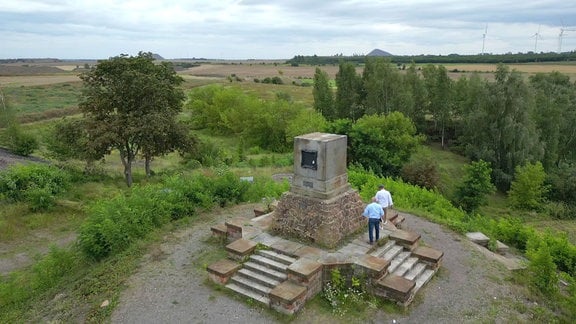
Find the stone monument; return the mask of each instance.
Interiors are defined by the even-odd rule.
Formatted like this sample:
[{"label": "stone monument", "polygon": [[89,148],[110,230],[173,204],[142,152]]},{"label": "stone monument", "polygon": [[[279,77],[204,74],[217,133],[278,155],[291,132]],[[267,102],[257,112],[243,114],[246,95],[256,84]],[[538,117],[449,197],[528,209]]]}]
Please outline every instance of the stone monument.
[{"label": "stone monument", "polygon": [[294,144],[294,174],[290,191],[283,194],[274,213],[274,222],[271,228],[281,235],[295,237],[305,241],[313,242],[326,247],[335,247],[347,236],[358,231],[366,222],[362,214],[365,205],[356,190],[352,189],[348,181],[346,164],[347,158],[347,137],[343,135],[320,133],[312,133],[295,137]]}]

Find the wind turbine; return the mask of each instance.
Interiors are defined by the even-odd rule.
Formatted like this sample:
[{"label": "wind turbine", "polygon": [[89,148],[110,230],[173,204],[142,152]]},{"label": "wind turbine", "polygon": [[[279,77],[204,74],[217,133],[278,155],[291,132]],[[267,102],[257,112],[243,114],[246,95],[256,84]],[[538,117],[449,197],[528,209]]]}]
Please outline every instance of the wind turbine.
[{"label": "wind turbine", "polygon": [[576,29],[572,28],[567,28],[563,25],[560,29],[559,37],[558,42],[558,53],[561,53],[562,41],[565,36],[564,32],[569,31],[576,31]]},{"label": "wind turbine", "polygon": [[537,47],[538,39],[542,39],[541,35],[540,34],[540,29],[541,25],[539,25],[538,30],[535,34],[530,37],[535,37],[535,42],[534,53],[537,53]]},{"label": "wind turbine", "polygon": [[486,23],[485,30],[485,31],[482,37],[483,38],[482,49],[482,55],[484,55],[485,41],[487,34],[487,25]]}]

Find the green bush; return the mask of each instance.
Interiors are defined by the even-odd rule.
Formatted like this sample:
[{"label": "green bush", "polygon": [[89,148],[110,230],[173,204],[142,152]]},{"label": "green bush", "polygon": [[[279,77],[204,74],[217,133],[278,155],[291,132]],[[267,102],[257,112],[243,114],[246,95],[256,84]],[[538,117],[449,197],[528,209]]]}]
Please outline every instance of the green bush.
[{"label": "green bush", "polygon": [[178,201],[172,197],[177,192],[170,190],[164,190],[159,186],[135,186],[128,195],[120,195],[109,200],[99,200],[89,207],[87,220],[82,224],[79,237],[79,242],[82,249],[89,257],[97,260],[122,251],[136,240],[144,237],[155,228],[161,226],[170,220],[175,209],[178,205]]},{"label": "green bush", "polygon": [[24,132],[17,126],[10,126],[7,131],[9,149],[15,154],[23,156],[28,156],[32,153],[39,148],[39,144],[36,138],[32,135]]},{"label": "green bush", "polygon": [[[146,237],[153,229],[161,226],[172,220],[193,215],[196,208],[202,208],[209,209],[216,205],[225,206],[247,201],[248,197],[258,202],[262,197],[276,195],[280,188],[267,182],[259,182],[251,183],[244,181],[230,172],[223,170],[219,176],[210,177],[199,174],[186,177],[181,175],[175,175],[168,178],[161,184],[145,186],[136,186],[127,194],[118,196],[112,199],[97,201],[88,209],[88,217],[81,227],[79,238],[80,247],[85,254],[91,258],[98,260],[117,253],[125,249],[138,239]],[[255,198],[259,193],[264,196]]]},{"label": "green bush", "polygon": [[517,166],[515,169],[514,180],[511,185],[511,189],[508,193],[508,198],[511,206],[518,209],[531,210],[542,210],[549,190],[549,186],[545,185],[546,174],[542,165],[539,161],[535,163],[527,163],[523,166]]},{"label": "green bush", "polygon": [[436,188],[439,182],[440,178],[439,165],[429,152],[425,151],[419,151],[412,156],[409,162],[402,167],[401,172],[401,178],[411,184],[430,189]]},{"label": "green bush", "polygon": [[13,201],[24,201],[30,203],[32,209],[37,210],[44,210],[55,204],[55,195],[59,194],[67,189],[70,183],[70,177],[66,172],[53,166],[37,164],[30,164],[26,165],[15,165],[0,173],[0,196],[1,196]]},{"label": "green bush", "polygon": [[530,284],[538,291],[548,296],[554,295],[558,290],[558,276],[556,270],[556,266],[550,253],[548,246],[544,243],[540,243],[536,249],[527,251],[527,255],[531,261],[528,266],[528,270],[530,274]]}]

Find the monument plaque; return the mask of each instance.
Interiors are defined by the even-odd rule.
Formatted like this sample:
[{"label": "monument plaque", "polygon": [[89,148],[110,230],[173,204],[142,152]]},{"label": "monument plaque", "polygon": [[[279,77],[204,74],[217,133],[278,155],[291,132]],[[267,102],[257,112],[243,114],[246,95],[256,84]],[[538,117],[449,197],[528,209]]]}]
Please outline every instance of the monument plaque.
[{"label": "monument plaque", "polygon": [[295,137],[294,144],[294,176],[291,191],[306,196],[324,199],[329,199],[350,189],[347,180],[346,160],[347,148],[347,137],[344,135],[321,133],[311,133],[304,135]]},{"label": "monument plaque", "polygon": [[294,142],[294,173],[290,192],[284,193],[277,207],[274,212],[275,220],[273,227],[277,232],[309,241],[315,242],[328,247],[335,247],[344,237],[357,231],[366,222],[361,215],[364,205],[356,191],[352,189],[348,181],[346,164],[347,158],[347,137],[343,135],[323,133],[311,133],[295,137]]}]

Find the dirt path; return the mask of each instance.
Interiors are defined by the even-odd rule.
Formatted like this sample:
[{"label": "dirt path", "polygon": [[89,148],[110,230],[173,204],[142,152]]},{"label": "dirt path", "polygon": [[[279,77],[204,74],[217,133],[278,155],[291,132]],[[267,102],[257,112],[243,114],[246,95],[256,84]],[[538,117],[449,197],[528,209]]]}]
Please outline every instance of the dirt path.
[{"label": "dirt path", "polygon": [[[128,287],[122,294],[117,308],[112,317],[112,323],[274,323],[278,320],[270,313],[249,305],[246,301],[231,297],[205,284],[206,274],[198,262],[203,253],[209,253],[212,248],[204,242],[210,235],[210,225],[238,215],[250,216],[254,205],[241,205],[228,210],[219,210],[211,218],[213,223],[207,223],[174,233],[157,251],[146,257],[137,273],[129,280]],[[529,322],[527,310],[532,304],[524,298],[522,289],[513,285],[508,279],[511,274],[502,264],[487,257],[465,238],[435,224],[414,216],[405,214],[406,219],[404,229],[414,230],[422,235],[422,243],[445,252],[444,262],[440,271],[417,295],[416,299],[403,314],[388,314],[382,311],[375,311],[372,323],[428,323]],[[294,318],[294,323],[339,323],[338,319],[305,308]]]}]

